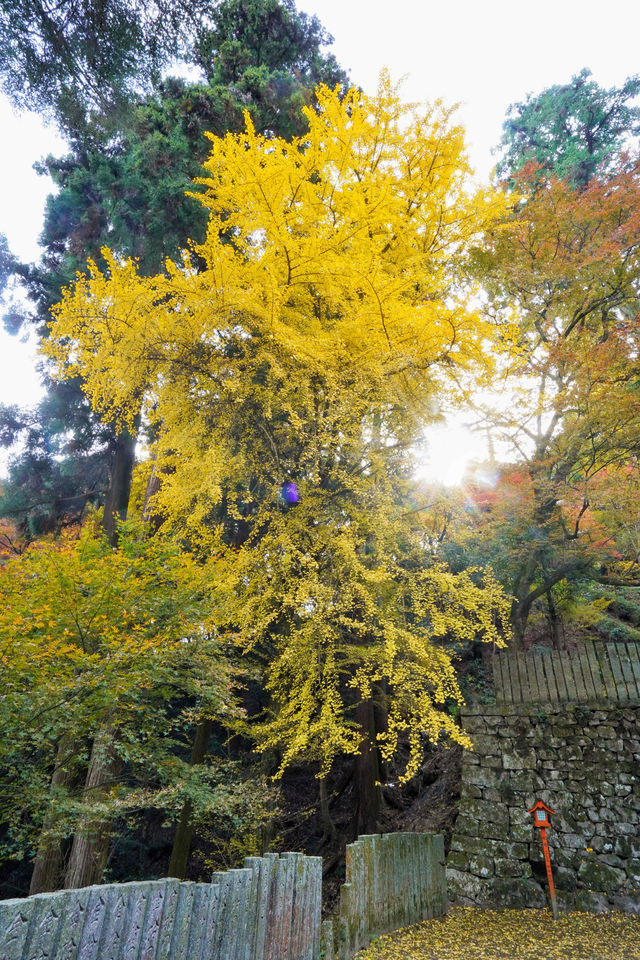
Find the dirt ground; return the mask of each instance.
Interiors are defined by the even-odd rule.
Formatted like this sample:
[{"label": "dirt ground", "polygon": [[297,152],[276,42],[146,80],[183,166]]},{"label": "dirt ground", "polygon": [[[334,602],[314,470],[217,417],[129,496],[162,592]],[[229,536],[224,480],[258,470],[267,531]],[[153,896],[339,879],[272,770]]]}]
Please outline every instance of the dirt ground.
[{"label": "dirt ground", "polygon": [[377,939],[370,947],[357,955],[358,960],[640,960],[640,918],[621,914],[598,915],[576,912],[564,914],[554,923],[548,910],[514,910],[494,911],[454,907],[444,916]]}]

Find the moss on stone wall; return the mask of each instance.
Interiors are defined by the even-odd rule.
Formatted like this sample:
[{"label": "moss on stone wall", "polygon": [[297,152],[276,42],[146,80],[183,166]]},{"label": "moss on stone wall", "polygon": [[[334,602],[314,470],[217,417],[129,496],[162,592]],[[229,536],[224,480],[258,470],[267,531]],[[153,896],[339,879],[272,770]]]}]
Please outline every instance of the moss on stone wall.
[{"label": "moss on stone wall", "polygon": [[490,706],[463,714],[464,725],[476,747],[464,759],[462,796],[448,863],[450,899],[481,905],[514,906],[545,906],[546,880],[539,834],[528,811],[539,798],[556,812],[548,836],[559,902],[569,908],[640,912],[640,705],[608,707],[596,703],[573,705],[563,704]]}]

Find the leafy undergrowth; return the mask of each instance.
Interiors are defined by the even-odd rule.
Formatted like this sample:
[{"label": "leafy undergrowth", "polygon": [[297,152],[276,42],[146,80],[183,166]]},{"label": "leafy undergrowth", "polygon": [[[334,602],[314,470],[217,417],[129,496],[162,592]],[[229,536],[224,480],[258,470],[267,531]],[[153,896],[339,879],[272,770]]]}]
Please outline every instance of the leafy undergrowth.
[{"label": "leafy undergrowth", "polygon": [[493,911],[459,907],[451,908],[447,915],[381,938],[357,955],[358,960],[640,960],[640,919],[621,914],[596,915],[578,912],[563,914],[555,924],[547,910],[517,910]]}]

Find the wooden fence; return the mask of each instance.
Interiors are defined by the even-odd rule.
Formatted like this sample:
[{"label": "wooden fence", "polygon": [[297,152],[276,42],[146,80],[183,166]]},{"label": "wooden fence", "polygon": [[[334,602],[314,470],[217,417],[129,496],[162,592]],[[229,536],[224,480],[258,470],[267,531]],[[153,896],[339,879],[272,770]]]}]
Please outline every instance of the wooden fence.
[{"label": "wooden fence", "polygon": [[214,875],[213,882],[205,884],[165,880],[96,886],[0,902],[0,960],[198,960],[316,960],[319,954],[322,867],[321,859],[300,854],[273,855],[245,860],[245,868]]},{"label": "wooden fence", "polygon": [[342,885],[338,916],[323,924],[324,960],[349,960],[361,949],[369,944],[370,938],[446,913],[447,899],[443,836],[423,833],[395,833],[383,835],[364,835],[347,847],[346,864],[346,883]]},{"label": "wooden fence", "polygon": [[583,643],[574,651],[551,651],[534,648],[526,654],[499,653],[494,660],[494,680],[497,703],[546,702],[638,702],[640,698],[640,644],[636,643]]},{"label": "wooden fence", "polygon": [[321,960],[349,960],[372,936],[445,912],[446,904],[443,837],[426,834],[391,834],[362,837],[347,848],[347,881],[342,887],[339,913],[335,920],[321,925],[322,859],[291,853],[246,859],[244,868],[214,874],[211,883],[181,882],[173,879],[95,886],[0,902],[0,960]]}]

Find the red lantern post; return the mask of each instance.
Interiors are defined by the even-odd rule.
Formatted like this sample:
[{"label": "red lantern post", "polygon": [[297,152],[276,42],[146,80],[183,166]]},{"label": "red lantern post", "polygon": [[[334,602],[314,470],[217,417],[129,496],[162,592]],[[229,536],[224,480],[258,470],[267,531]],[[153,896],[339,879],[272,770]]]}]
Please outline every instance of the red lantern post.
[{"label": "red lantern post", "polygon": [[544,857],[548,881],[551,907],[554,920],[558,920],[558,911],[556,897],[555,887],[552,874],[550,858],[546,834],[546,828],[551,826],[549,818],[549,814],[554,814],[554,811],[547,807],[542,801],[538,800],[528,812],[534,814],[534,825],[540,829]]}]

